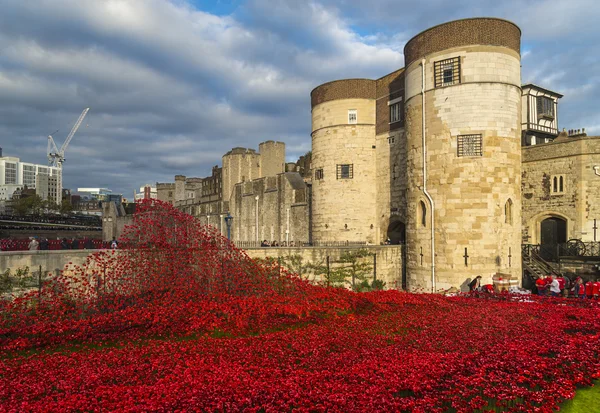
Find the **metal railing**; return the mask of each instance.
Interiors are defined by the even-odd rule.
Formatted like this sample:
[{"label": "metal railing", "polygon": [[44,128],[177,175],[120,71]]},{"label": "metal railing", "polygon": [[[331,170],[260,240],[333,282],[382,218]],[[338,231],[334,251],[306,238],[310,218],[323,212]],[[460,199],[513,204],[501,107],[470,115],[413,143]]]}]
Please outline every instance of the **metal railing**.
[{"label": "metal railing", "polygon": [[280,247],[278,248],[295,247],[357,247],[370,245],[365,241],[315,241],[311,243],[306,241],[291,241],[287,244],[285,241],[277,242],[273,246],[273,242],[268,242],[270,245],[264,245],[262,241],[234,241],[235,246],[242,249],[251,248],[269,248]]}]

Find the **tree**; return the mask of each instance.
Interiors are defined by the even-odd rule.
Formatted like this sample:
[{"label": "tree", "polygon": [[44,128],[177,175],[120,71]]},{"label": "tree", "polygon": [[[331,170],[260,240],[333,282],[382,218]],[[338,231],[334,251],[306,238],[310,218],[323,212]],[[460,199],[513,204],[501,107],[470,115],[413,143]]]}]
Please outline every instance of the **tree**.
[{"label": "tree", "polygon": [[60,205],[59,209],[61,214],[68,214],[72,212],[73,211],[73,207],[69,199],[63,199]]},{"label": "tree", "polygon": [[354,291],[363,291],[370,288],[368,278],[372,273],[373,268],[371,263],[364,259],[372,255],[365,249],[344,252],[336,263],[336,267],[331,273],[329,282],[333,285],[340,285],[348,284]]},{"label": "tree", "polygon": [[326,266],[324,265],[322,259],[320,263],[305,262],[303,256],[298,254],[281,257],[280,260],[281,264],[287,268],[292,273],[296,274],[306,280],[313,282],[316,280],[317,276],[326,273]]}]

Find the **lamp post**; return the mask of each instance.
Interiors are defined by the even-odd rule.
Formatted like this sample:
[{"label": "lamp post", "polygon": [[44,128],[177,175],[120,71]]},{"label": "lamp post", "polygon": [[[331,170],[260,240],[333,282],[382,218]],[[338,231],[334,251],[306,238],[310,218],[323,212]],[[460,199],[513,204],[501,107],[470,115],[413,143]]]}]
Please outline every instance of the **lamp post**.
[{"label": "lamp post", "polygon": [[227,237],[230,241],[231,237],[231,227],[233,219],[229,212],[228,212],[224,219],[225,219],[226,224],[227,228]]},{"label": "lamp post", "polygon": [[255,240],[257,243],[259,240],[259,233],[258,235],[259,227],[259,213],[258,209],[259,201],[259,196],[256,196],[255,199],[256,203],[255,214],[255,229],[256,233]]}]

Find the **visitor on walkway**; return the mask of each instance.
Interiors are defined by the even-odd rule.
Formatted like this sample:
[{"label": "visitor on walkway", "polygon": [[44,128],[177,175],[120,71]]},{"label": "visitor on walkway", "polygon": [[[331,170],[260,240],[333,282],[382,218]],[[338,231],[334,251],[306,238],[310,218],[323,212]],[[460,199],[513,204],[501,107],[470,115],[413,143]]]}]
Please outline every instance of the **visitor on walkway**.
[{"label": "visitor on walkway", "polygon": [[33,237],[30,242],[28,246],[29,250],[32,251],[37,251],[39,246],[39,242],[37,241],[36,237]]},{"label": "visitor on walkway", "polygon": [[470,292],[474,291],[478,291],[480,287],[480,284],[482,276],[476,276],[469,284],[469,290]]},{"label": "visitor on walkway", "polygon": [[111,242],[110,247],[112,249],[118,249],[118,243],[115,237],[114,236]]},{"label": "visitor on walkway", "polygon": [[47,238],[43,238],[40,240],[40,244],[39,249],[42,250],[49,250],[49,241]]},{"label": "visitor on walkway", "polygon": [[561,292],[560,285],[559,287],[559,282],[557,279],[556,275],[553,274],[551,277],[552,280],[550,284],[550,292],[552,297],[556,297],[560,296]]},{"label": "visitor on walkway", "polygon": [[585,284],[585,291],[587,298],[591,299],[592,297],[593,299],[593,286],[594,282],[591,280]]},{"label": "visitor on walkway", "polygon": [[79,249],[79,240],[78,240],[75,238],[73,238],[71,242],[71,249]]},{"label": "visitor on walkway", "polygon": [[592,292],[593,294],[593,298],[597,300],[598,300],[600,293],[600,280],[596,280],[593,284]]},{"label": "visitor on walkway", "polygon": [[572,290],[576,298],[584,299],[585,297],[585,286],[581,277],[577,277],[573,286]]},{"label": "visitor on walkway", "polygon": [[536,286],[538,291],[538,295],[543,296],[545,296],[546,295],[547,287],[546,279],[544,278],[538,277],[536,280]]},{"label": "visitor on walkway", "polygon": [[70,247],[66,237],[64,238],[63,238],[60,244],[61,249],[63,250],[70,249]]},{"label": "visitor on walkway", "polygon": [[564,278],[562,277],[556,277],[556,282],[557,280],[560,291],[560,295],[566,296],[565,295],[565,288],[566,284]]}]

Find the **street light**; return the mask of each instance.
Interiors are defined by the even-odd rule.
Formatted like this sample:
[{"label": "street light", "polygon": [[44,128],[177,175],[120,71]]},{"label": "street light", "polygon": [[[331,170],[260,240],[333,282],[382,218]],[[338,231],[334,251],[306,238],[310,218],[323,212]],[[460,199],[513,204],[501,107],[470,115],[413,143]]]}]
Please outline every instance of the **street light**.
[{"label": "street light", "polygon": [[231,237],[231,227],[233,219],[229,212],[228,212],[224,219],[225,219],[226,224],[227,228],[227,237],[230,241]]}]

